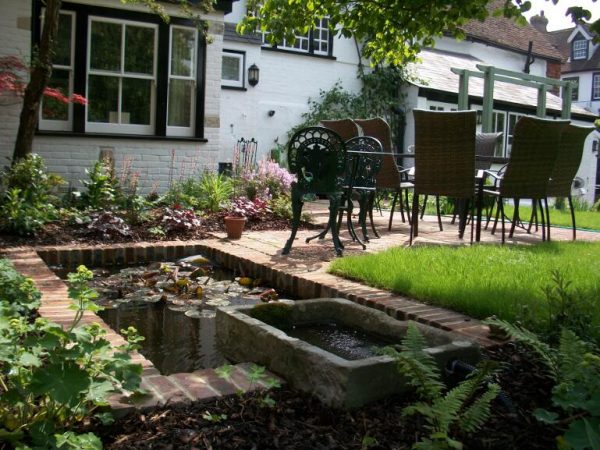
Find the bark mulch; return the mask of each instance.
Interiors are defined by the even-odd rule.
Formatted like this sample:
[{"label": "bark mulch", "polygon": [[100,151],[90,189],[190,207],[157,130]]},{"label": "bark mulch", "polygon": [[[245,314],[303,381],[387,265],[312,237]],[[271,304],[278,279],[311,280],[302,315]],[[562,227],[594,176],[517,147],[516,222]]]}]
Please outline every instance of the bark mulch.
[{"label": "bark mulch", "polygon": [[[331,409],[312,396],[285,387],[268,393],[275,401],[272,407],[266,406],[264,400],[267,393],[262,392],[224,398],[211,402],[202,402],[167,406],[127,416],[109,427],[92,430],[102,437],[106,449],[360,449],[364,448],[383,449],[409,449],[426,431],[417,417],[403,417],[401,409],[416,399],[406,398],[392,398],[350,411]],[[537,407],[549,407],[551,382],[544,374],[544,370],[526,350],[513,344],[507,344],[499,348],[487,352],[487,357],[501,361],[503,369],[498,379],[508,400],[495,402],[492,416],[482,430],[471,436],[455,436],[464,443],[466,449],[556,449],[556,437],[561,431],[536,421],[531,412]]]}]

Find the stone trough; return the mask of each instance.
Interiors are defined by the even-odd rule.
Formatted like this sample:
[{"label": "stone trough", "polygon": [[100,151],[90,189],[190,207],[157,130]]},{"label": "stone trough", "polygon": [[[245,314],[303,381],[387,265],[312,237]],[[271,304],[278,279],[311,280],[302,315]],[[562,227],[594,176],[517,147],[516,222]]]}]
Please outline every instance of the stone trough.
[{"label": "stone trough", "polygon": [[[310,324],[331,324],[372,336],[388,345],[399,344],[406,332],[408,322],[397,320],[380,311],[339,298],[322,298],[308,300],[272,303],[256,306],[239,306],[218,308],[216,317],[217,343],[219,350],[229,359],[235,362],[252,361],[265,367],[284,378],[293,388],[312,393],[325,403],[335,407],[354,408],[392,394],[402,394],[410,388],[398,373],[395,362],[392,358],[371,352],[355,359],[346,359],[301,339],[291,336],[296,330]],[[434,357],[442,370],[450,361],[457,359],[474,365],[480,358],[479,346],[471,341],[461,340],[451,333],[422,324],[416,324],[430,346],[425,350]]]}]

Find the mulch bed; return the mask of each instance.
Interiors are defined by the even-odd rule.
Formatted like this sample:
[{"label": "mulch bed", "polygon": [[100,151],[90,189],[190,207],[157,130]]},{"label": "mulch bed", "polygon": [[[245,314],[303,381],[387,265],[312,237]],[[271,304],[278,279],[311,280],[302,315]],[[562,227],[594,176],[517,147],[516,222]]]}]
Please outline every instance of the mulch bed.
[{"label": "mulch bed", "polygon": [[[159,237],[149,232],[150,228],[161,226],[162,210],[155,210],[150,213],[149,220],[135,226],[131,226],[131,233],[127,237],[116,233],[106,235],[95,233],[85,225],[80,225],[63,221],[52,222],[47,224],[33,236],[23,236],[4,234],[0,231],[0,247],[8,247],[24,245],[31,246],[58,245],[92,245],[120,243],[150,242],[180,240],[198,240],[214,238],[214,233],[224,233],[223,214],[217,213],[202,217],[200,227],[189,231],[172,232],[163,237]],[[291,221],[269,213],[259,220],[246,220],[245,230],[251,231],[274,230],[291,230]],[[316,226],[307,223],[301,223],[300,229],[311,229]]]},{"label": "mulch bed", "polygon": [[[402,417],[402,408],[415,399],[407,398],[393,398],[350,411],[332,409],[321,404],[318,399],[285,387],[268,393],[275,401],[275,407],[264,406],[264,392],[223,398],[216,401],[167,406],[127,416],[109,427],[92,430],[100,435],[107,449],[358,449],[364,448],[385,449],[407,449],[426,432],[417,417]],[[532,415],[532,411],[540,406],[548,408],[552,383],[544,374],[544,370],[524,348],[509,344],[487,352],[487,357],[503,362],[504,369],[497,378],[509,400],[508,403],[496,401],[491,418],[481,431],[471,436],[455,436],[464,443],[466,449],[550,449],[556,447],[556,437],[561,431],[538,422]],[[213,416],[226,415],[224,419],[217,421],[204,418],[208,412]]]}]

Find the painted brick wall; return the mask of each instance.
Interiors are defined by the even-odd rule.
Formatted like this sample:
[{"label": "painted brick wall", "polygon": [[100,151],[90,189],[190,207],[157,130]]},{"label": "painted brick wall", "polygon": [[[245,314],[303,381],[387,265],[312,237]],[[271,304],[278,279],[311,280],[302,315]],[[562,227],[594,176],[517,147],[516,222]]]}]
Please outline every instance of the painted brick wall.
[{"label": "painted brick wall", "polygon": [[[145,139],[89,138],[36,136],[34,142],[34,152],[39,153],[46,161],[48,169],[62,176],[74,187],[81,187],[80,180],[85,179],[85,170],[97,159],[102,148],[110,148],[114,154],[117,172],[121,171],[124,161],[131,161],[131,170],[140,174],[140,187],[144,193],[154,189],[165,190],[171,181],[180,179],[204,169],[216,170],[219,150],[221,54],[222,50],[223,16],[222,11],[209,14],[211,43],[207,45],[206,53],[207,57],[205,93],[205,132],[206,143]],[[0,0],[0,56],[17,55],[29,59],[30,41],[31,2],[27,0]],[[21,106],[19,99],[7,95],[0,97],[0,157],[4,166],[5,158],[12,155]],[[80,0],[78,2],[116,8],[122,7],[119,0]],[[127,6],[133,10],[147,11],[139,6]],[[177,13],[176,9],[170,9],[169,13]]]}]

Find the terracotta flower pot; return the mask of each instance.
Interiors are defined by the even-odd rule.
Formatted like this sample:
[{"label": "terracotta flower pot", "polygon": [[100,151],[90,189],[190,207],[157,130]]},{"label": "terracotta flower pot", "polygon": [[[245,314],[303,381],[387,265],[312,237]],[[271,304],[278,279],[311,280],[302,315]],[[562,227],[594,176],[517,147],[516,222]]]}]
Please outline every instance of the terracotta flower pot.
[{"label": "terracotta flower pot", "polygon": [[224,219],[225,227],[227,234],[228,239],[240,239],[245,225],[246,219],[245,217],[239,217],[227,216]]}]

